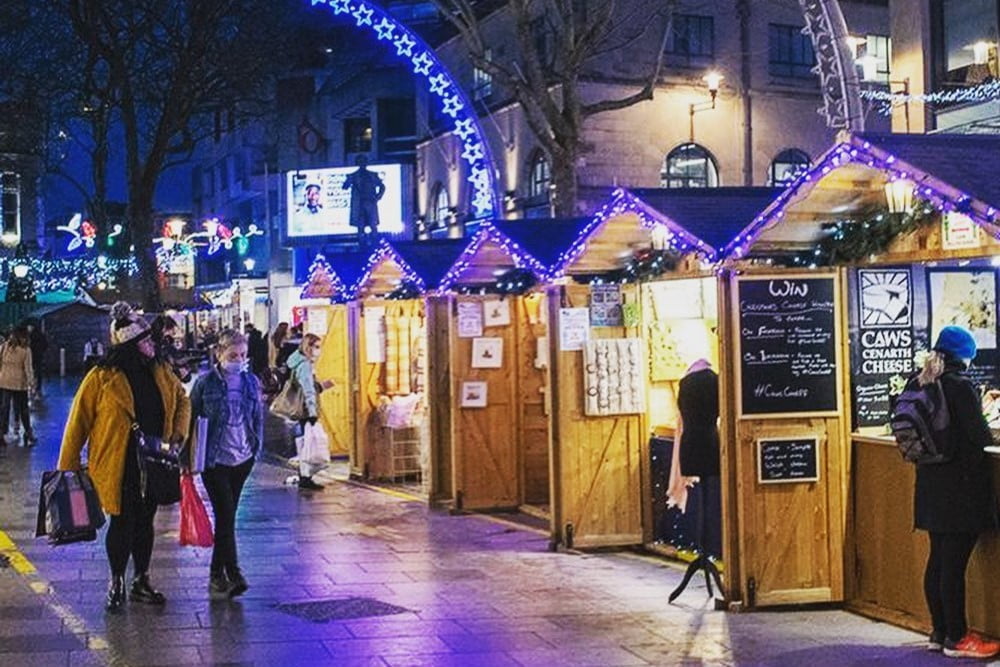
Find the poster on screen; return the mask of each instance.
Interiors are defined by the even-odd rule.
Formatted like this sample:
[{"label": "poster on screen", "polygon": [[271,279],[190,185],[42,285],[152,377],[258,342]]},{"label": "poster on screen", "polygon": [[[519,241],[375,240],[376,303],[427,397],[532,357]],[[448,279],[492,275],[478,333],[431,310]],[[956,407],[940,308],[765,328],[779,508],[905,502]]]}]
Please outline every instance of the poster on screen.
[{"label": "poster on screen", "polygon": [[[355,235],[360,231],[350,225],[350,190],[343,187],[348,176],[357,170],[356,166],[289,171],[286,175],[288,209],[286,234],[289,239],[310,237]],[[404,208],[403,167],[398,164],[368,165],[367,169],[377,174],[386,188],[378,203],[379,223],[377,231],[383,234],[400,234],[404,232],[403,212]]]}]

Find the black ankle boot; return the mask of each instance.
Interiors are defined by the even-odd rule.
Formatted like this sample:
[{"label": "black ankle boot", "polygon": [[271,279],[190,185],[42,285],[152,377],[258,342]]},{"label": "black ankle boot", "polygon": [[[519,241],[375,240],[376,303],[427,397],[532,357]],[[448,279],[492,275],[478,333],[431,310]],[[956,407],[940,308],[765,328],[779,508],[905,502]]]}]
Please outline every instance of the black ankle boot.
[{"label": "black ankle boot", "polygon": [[167,601],[163,594],[152,587],[147,573],[143,573],[138,575],[133,579],[129,596],[132,601],[150,604],[162,605]]},{"label": "black ankle boot", "polygon": [[229,594],[230,597],[236,597],[245,593],[248,589],[248,584],[241,571],[238,566],[226,567],[226,573],[228,577],[230,587]]},{"label": "black ankle boot", "polygon": [[225,599],[229,597],[231,592],[231,584],[223,571],[210,571],[209,590],[211,599]]},{"label": "black ankle boot", "polygon": [[125,582],[125,575],[113,575],[109,584],[106,600],[106,610],[112,612],[118,611],[123,605],[126,599]]}]

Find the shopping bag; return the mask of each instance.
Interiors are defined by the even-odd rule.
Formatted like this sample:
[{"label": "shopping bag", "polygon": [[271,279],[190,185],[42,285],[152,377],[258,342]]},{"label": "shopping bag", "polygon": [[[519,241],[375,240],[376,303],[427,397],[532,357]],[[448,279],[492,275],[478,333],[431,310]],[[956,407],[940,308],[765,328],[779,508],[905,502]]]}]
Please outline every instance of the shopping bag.
[{"label": "shopping bag", "polygon": [[302,445],[299,455],[299,460],[312,466],[324,467],[330,463],[330,456],[328,439],[322,427],[318,424],[306,423],[303,428]]},{"label": "shopping bag", "polygon": [[212,525],[203,502],[195,486],[193,476],[189,474],[183,474],[180,479],[181,497],[180,520],[179,541],[182,546],[212,547],[214,543]]},{"label": "shopping bag", "polygon": [[39,507],[36,525],[36,537],[47,535],[51,544],[59,545],[82,541],[95,541],[98,529],[104,525],[105,519],[96,490],[91,479],[85,470],[78,471],[47,471],[43,473],[39,497]]},{"label": "shopping bag", "polygon": [[269,408],[272,414],[294,421],[299,421],[307,418],[305,398],[304,392],[295,378],[291,377],[287,380],[279,393],[273,400]]},{"label": "shopping bag", "polygon": [[133,442],[140,474],[140,494],[142,498],[158,505],[171,505],[180,501],[180,459],[177,453],[159,438],[142,432],[137,423],[133,423],[130,433]]}]

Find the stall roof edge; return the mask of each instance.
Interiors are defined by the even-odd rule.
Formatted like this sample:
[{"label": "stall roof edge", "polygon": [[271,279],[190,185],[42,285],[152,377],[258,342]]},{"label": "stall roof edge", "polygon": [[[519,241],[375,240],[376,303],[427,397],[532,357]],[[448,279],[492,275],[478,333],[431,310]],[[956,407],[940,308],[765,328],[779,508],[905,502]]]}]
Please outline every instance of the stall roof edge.
[{"label": "stall roof edge", "polygon": [[516,243],[545,267],[551,269],[562,253],[566,251],[592,221],[591,215],[566,218],[530,218],[511,220],[497,220],[493,224],[496,229]]}]

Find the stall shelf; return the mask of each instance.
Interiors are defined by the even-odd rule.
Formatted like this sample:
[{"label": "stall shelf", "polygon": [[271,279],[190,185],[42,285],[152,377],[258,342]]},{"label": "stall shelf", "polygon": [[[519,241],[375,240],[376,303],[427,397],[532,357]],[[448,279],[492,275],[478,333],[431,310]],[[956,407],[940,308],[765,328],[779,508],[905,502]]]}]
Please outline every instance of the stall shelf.
[{"label": "stall shelf", "polygon": [[[913,467],[902,461],[887,430],[890,391],[918,367],[914,354],[929,347],[938,327],[948,323],[966,324],[984,339],[983,358],[973,366],[977,382],[994,387],[998,384],[996,304],[997,207],[1000,203],[1000,187],[994,175],[1000,163],[1000,138],[986,136],[845,134],[725,249],[734,346],[723,393],[739,409],[725,424],[727,453],[735,463],[730,508],[738,526],[729,544],[738,558],[728,570],[731,596],[749,606],[818,601],[843,602],[862,613],[923,630],[930,629],[921,587],[927,547],[926,535],[912,529]],[[830,289],[816,300],[832,304],[832,317],[825,318],[826,342],[815,336],[807,339],[835,372],[817,385],[809,414],[786,396],[787,410],[761,411],[752,389],[773,381],[780,368],[765,377],[745,365],[740,346],[765,349],[739,325],[762,284],[774,295],[787,294],[787,302],[800,301],[803,287]],[[988,565],[1000,546],[995,536],[986,536],[976,549],[968,578],[970,622],[977,629],[1000,634],[1000,598],[993,594]],[[783,438],[798,442],[806,452],[815,452],[817,476],[783,484],[761,483],[759,442]],[[996,479],[997,459],[988,458]]]}]

